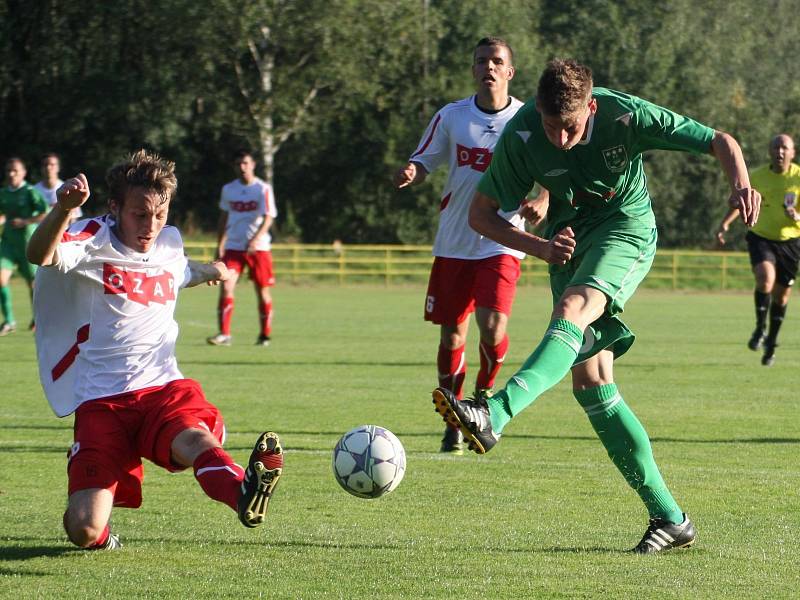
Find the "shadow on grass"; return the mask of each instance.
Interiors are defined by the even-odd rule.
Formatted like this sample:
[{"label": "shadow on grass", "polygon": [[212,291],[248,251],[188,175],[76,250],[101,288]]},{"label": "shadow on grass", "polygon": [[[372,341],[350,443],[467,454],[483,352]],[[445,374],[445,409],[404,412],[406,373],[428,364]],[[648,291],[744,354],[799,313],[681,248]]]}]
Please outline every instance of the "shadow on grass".
[{"label": "shadow on grass", "polygon": [[265,357],[265,360],[211,360],[207,361],[203,360],[180,360],[180,365],[217,366],[227,366],[260,365],[268,364],[271,366],[300,366],[304,367],[311,366],[346,366],[375,367],[413,367],[417,368],[422,367],[430,367],[430,361],[426,362],[387,362],[365,361],[348,361],[344,360],[336,361],[301,360],[293,361],[272,361]]},{"label": "shadow on grass", "polygon": [[17,577],[42,577],[55,575],[53,573],[49,573],[40,571],[21,570],[16,570],[0,568],[0,577],[4,576]]},{"label": "shadow on grass", "polygon": [[[79,548],[72,546],[49,544],[51,545],[39,545],[9,548],[10,547],[0,547],[0,561],[19,561],[45,557],[57,557],[82,551]],[[39,541],[39,538],[31,538],[19,537],[13,538],[5,537],[2,541],[11,541],[24,542]],[[16,570],[0,569],[0,573],[6,571],[11,574],[22,574],[23,572]],[[23,574],[44,575],[48,575],[52,573],[39,573],[27,572]]]},{"label": "shadow on grass", "polygon": [[[276,548],[315,548],[335,550],[339,549],[346,550],[391,550],[406,549],[404,545],[400,544],[394,545],[383,543],[369,543],[326,541],[289,540],[273,540],[265,542],[262,538],[255,540],[205,540],[206,543],[223,547],[237,546],[262,548],[266,546]],[[130,544],[145,543],[161,545],[166,542],[189,546],[198,543],[196,539],[180,539],[176,537],[165,540],[165,538],[140,536],[135,538],[129,538]]]},{"label": "shadow on grass", "polygon": [[72,424],[65,425],[49,424],[21,425],[4,424],[2,426],[3,430],[25,430],[29,429],[34,430],[56,430],[68,432],[73,430]]},{"label": "shadow on grass", "polygon": [[63,444],[56,446],[42,446],[20,445],[6,445],[0,444],[0,451],[4,452],[31,453],[57,453],[66,455],[69,450],[69,444]]},{"label": "shadow on grass", "polygon": [[[773,444],[777,445],[784,444],[789,445],[800,444],[800,438],[785,437],[767,438],[745,438],[711,439],[662,437],[650,437],[651,442],[658,443],[716,444]],[[503,440],[563,440],[596,442],[598,438],[594,436],[565,436],[530,434],[504,434]],[[294,435],[301,436],[339,436],[344,432],[338,431],[318,431],[280,430],[280,434],[285,443],[286,449],[309,449],[301,446],[292,446],[290,436]],[[442,435],[438,432],[407,432],[398,430],[393,432],[400,438],[409,437],[437,437]],[[240,431],[232,432],[237,435],[258,436],[262,431]],[[233,445],[229,443],[225,448],[232,449],[250,449],[250,446]]]},{"label": "shadow on grass", "polygon": [[[651,442],[656,443],[676,443],[699,444],[785,444],[789,445],[796,444],[800,444],[800,438],[740,438],[718,439],[680,438],[655,436],[650,438]],[[553,440],[597,441],[597,437],[593,436],[564,436],[542,435],[521,435],[520,434],[503,436],[507,439]]]}]

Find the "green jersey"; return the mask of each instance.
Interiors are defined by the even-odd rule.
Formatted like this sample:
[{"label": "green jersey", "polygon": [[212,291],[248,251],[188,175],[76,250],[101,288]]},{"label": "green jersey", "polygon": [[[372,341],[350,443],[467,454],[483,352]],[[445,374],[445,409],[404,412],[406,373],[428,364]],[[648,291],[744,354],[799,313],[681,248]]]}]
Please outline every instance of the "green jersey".
[{"label": "green jersey", "polygon": [[503,210],[515,210],[536,181],[550,191],[550,199],[548,236],[567,225],[584,229],[616,215],[630,218],[643,227],[656,227],[643,169],[642,152],[655,149],[677,150],[708,154],[714,130],[693,120],[639,98],[604,88],[593,88],[593,96],[597,102],[597,110],[589,121],[584,139],[569,150],[557,149],[546,137],[534,100],[529,100],[508,123],[495,149],[491,164],[479,183],[478,191],[497,200]]},{"label": "green jersey", "polygon": [[27,219],[47,212],[48,206],[42,194],[26,181],[19,188],[12,190],[6,186],[0,190],[0,213],[6,217],[6,223],[3,230],[2,239],[9,242],[17,241],[25,244],[36,227],[35,223],[22,228],[12,228],[9,221],[18,218]]}]

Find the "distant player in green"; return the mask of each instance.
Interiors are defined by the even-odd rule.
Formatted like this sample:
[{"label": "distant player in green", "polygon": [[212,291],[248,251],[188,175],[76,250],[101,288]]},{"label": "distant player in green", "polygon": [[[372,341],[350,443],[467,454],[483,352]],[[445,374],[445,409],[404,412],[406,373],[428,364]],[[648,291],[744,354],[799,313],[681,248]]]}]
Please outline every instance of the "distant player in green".
[{"label": "distant player in green", "polygon": [[[778,333],[784,320],[792,286],[797,275],[800,258],[800,210],[797,203],[800,192],[800,166],[792,162],[795,156],[795,145],[791,137],[782,133],[772,139],[769,148],[771,162],[752,171],[751,182],[762,195],[763,201],[759,220],[747,233],[746,238],[751,264],[755,278],[755,294],[756,326],[747,346],[755,352],[763,347],[764,351],[761,361],[765,367],[774,364]],[[739,213],[737,209],[731,208],[723,219],[717,234],[720,243],[725,244],[724,235]],[[767,318],[769,314],[769,328],[767,332]]]},{"label": "distant player in green", "polygon": [[[746,224],[751,225],[757,220],[760,196],[751,186],[740,148],[732,137],[639,98],[593,86],[591,69],[571,60],[549,62],[540,79],[535,99],[526,103],[504,129],[491,165],[480,182],[470,212],[470,226],[483,235],[549,262],[554,308],[551,322],[540,344],[501,391],[487,400],[458,400],[442,387],[432,393],[436,409],[447,421],[460,426],[472,449],[481,454],[493,448],[509,421],[572,370],[573,392],[615,465],[644,502],[650,517],[649,526],[634,552],[650,553],[693,545],[696,535],[694,526],[675,501],[655,464],[648,435],[620,394],[614,382],[612,361],[630,348],[634,336],[619,318],[624,306],[647,273],[654,258],[657,234],[642,163],[642,153],[654,148],[716,155],[731,186],[730,205],[739,209]],[[515,229],[497,219],[497,210],[517,205],[536,181],[550,191],[547,240]]]},{"label": "distant player in green", "polygon": [[15,268],[19,270],[20,275],[26,280],[31,294],[35,267],[28,262],[25,255],[27,242],[37,223],[43,219],[48,209],[47,201],[35,188],[24,180],[27,172],[22,159],[14,157],[7,160],[5,167],[7,181],[5,186],[0,190],[0,213],[5,219],[5,224],[0,242],[0,308],[4,319],[0,327],[0,336],[4,336],[16,330],[16,323],[13,311],[9,282]]}]

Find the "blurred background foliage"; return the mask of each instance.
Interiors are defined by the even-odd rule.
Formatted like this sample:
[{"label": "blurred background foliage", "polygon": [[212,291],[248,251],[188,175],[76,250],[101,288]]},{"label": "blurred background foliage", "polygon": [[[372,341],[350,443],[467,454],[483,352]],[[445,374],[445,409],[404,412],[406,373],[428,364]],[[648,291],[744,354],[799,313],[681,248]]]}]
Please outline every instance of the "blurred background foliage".
[{"label": "blurred background foliage", "polygon": [[[800,123],[800,84],[793,70],[800,15],[790,0],[670,0],[664,4],[630,0],[261,0],[162,1],[118,0],[112,3],[89,3],[76,0],[5,0],[0,6],[0,156],[20,155],[28,164],[29,180],[37,181],[40,154],[54,150],[62,156],[62,177],[84,170],[95,188],[89,212],[104,210],[103,172],[124,154],[143,146],[177,161],[180,185],[173,220],[193,234],[214,229],[219,188],[234,176],[229,158],[236,149],[246,146],[258,156],[260,176],[273,180],[280,212],[275,236],[280,240],[319,242],[426,243],[432,241],[444,173],[441,169],[419,188],[397,192],[389,179],[414,149],[435,110],[472,92],[471,51],[479,37],[497,34],[512,43],[517,69],[511,93],[524,100],[531,96],[543,64],[551,57],[573,57],[593,67],[596,84],[636,94],[735,135],[752,167],[767,161],[768,139],[778,132],[797,133]],[[723,212],[727,187],[713,159],[661,152],[645,158],[663,247],[712,247],[712,233]],[[731,241],[741,248],[742,227]]]}]

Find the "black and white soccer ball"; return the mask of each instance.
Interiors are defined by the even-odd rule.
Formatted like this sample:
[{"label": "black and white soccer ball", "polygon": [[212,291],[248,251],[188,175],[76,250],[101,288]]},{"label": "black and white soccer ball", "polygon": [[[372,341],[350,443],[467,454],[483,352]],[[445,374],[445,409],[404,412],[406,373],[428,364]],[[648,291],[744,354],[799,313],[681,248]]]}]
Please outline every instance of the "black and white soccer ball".
[{"label": "black and white soccer ball", "polygon": [[406,458],[404,449],[399,439],[390,431],[382,427],[371,425],[363,425],[350,430],[341,437],[333,450],[332,465],[335,478],[344,490],[358,497],[370,499],[379,497],[396,489],[404,477],[406,466]]}]

